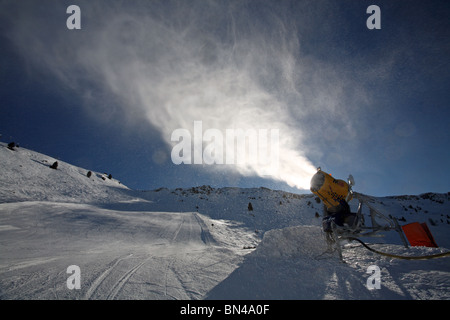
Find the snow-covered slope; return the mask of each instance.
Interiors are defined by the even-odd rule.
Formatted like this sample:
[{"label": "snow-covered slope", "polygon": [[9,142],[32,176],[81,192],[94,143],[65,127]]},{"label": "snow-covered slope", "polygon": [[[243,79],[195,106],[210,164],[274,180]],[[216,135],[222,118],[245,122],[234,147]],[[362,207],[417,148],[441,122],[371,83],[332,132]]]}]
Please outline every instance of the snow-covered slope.
[{"label": "snow-covered slope", "polygon": [[[311,194],[301,195],[261,188],[254,189],[195,187],[188,189],[142,191],[132,190],[104,174],[94,172],[87,178],[88,169],[79,168],[59,160],[57,171],[49,167],[56,159],[21,147],[13,151],[0,144],[0,299],[373,299],[450,299],[450,258],[414,261],[392,259],[374,254],[357,243],[346,244],[343,252],[345,263],[340,262],[335,252],[328,253],[321,228],[322,204]],[[427,223],[440,248],[404,248],[396,232],[383,238],[366,239],[379,250],[404,255],[420,255],[447,251],[450,246],[450,194],[425,194],[417,196],[403,196],[379,198],[370,197],[373,206],[383,213],[397,217],[402,224],[418,221]],[[380,268],[381,289],[371,290],[367,288],[368,267],[374,265]],[[69,289],[67,268],[73,265],[79,266],[81,275],[80,289]],[[358,203],[351,202],[353,209]]]},{"label": "snow-covered slope", "polygon": [[[0,202],[34,201],[35,200],[46,201],[73,202],[77,203],[84,202],[98,202],[113,201],[124,196],[122,191],[128,189],[117,180],[108,178],[108,174],[104,173],[92,172],[92,176],[86,177],[90,170],[80,168],[46,155],[19,147],[15,147],[14,150],[10,150],[4,143],[0,143],[0,166],[1,174],[0,181],[1,185],[0,192]],[[56,170],[49,168],[55,162],[59,162]]]}]

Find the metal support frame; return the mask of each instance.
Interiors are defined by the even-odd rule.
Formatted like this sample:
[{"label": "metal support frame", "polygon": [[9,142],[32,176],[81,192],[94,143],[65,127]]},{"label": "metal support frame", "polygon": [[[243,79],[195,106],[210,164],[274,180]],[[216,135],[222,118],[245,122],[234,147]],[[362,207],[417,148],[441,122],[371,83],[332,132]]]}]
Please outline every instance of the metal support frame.
[{"label": "metal support frame", "polygon": [[[393,230],[398,233],[405,247],[408,248],[408,243],[398,222],[396,217],[388,218],[369,203],[369,199],[365,196],[354,192],[355,197],[359,200],[358,209],[356,214],[357,220],[357,225],[347,226],[342,227],[336,225],[333,221],[332,227],[332,231],[338,253],[342,262],[342,250],[340,240],[343,240],[347,238],[353,238],[356,236],[368,237],[379,236],[379,232]],[[371,226],[366,226],[362,212],[362,206],[365,205],[369,208],[369,212],[371,220]],[[387,222],[387,225],[381,225],[375,218],[379,218]]]}]

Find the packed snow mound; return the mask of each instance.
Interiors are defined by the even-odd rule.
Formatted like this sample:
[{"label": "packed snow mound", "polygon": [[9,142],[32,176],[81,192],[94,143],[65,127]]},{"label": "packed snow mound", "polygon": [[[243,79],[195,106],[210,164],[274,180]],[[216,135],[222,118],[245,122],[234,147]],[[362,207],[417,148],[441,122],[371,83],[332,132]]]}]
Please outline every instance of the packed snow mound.
[{"label": "packed snow mound", "polygon": [[276,229],[266,232],[260,244],[254,253],[257,255],[277,258],[288,257],[294,258],[303,257],[316,257],[322,254],[328,249],[321,228],[317,226],[295,226],[281,229]]}]

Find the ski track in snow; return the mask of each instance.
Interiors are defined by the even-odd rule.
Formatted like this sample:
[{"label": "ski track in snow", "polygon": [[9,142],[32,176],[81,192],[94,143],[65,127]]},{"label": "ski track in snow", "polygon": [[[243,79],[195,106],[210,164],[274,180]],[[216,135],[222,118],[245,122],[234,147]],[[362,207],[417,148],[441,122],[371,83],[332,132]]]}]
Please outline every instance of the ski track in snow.
[{"label": "ski track in snow", "polygon": [[[398,260],[380,256],[368,251],[356,243],[346,244],[343,253],[345,263],[340,262],[336,252],[328,252],[316,213],[321,213],[322,207],[311,195],[297,195],[266,189],[211,188],[207,186],[188,189],[141,191],[130,190],[115,180],[106,179],[104,174],[94,172],[91,178],[86,177],[87,170],[59,161],[58,171],[47,166],[55,160],[51,157],[21,148],[13,152],[0,143],[0,299],[242,299],[450,299],[450,258],[416,261]],[[384,238],[365,239],[378,250],[403,255],[423,255],[443,252],[450,248],[449,226],[450,202],[448,195],[431,194],[420,197],[412,196],[373,198],[373,203],[379,210],[413,222],[427,222],[440,248],[404,248],[395,231]],[[381,271],[381,290],[368,290],[366,283],[368,278],[367,267],[377,265]],[[69,265],[78,265],[81,271],[81,289],[68,290],[66,283],[70,275],[66,271]],[[247,209],[250,201],[254,211]]]},{"label": "ski track in snow", "polygon": [[[0,210],[8,213],[8,219],[14,225],[28,226],[24,229],[8,228],[2,231],[2,246],[8,247],[8,243],[14,243],[16,247],[8,249],[12,252],[18,249],[21,253],[17,255],[3,253],[9,256],[8,263],[4,264],[5,259],[1,259],[0,266],[1,284],[0,298],[5,299],[39,298],[46,299],[54,297],[84,299],[121,299],[129,297],[147,299],[182,299],[201,298],[208,286],[220,281],[227,275],[222,271],[210,272],[203,263],[216,257],[220,262],[216,267],[227,270],[236,266],[236,253],[230,254],[233,250],[212,246],[212,236],[199,214],[191,212],[182,213],[160,212],[121,212],[82,205],[40,202],[31,204],[26,203],[0,204]],[[80,266],[82,279],[82,289],[71,291],[64,287],[65,268],[73,264]],[[37,275],[41,280],[47,269],[48,273],[42,283],[42,288],[51,287],[47,292],[34,296],[36,287],[35,282],[27,280],[27,273],[33,274],[33,280]],[[191,278],[202,277],[201,273],[193,277],[181,270],[189,269],[195,272],[197,268],[205,271],[207,280],[198,285]],[[20,278],[19,283],[12,285],[9,281],[15,277]],[[22,260],[26,255],[46,257]],[[53,281],[60,283],[55,292]],[[36,215],[31,208],[41,213]],[[58,271],[52,265],[56,262]],[[98,264],[106,265],[98,269]],[[51,264],[50,270],[45,268]]]},{"label": "ski track in snow", "polygon": [[95,279],[95,280],[89,288],[85,296],[85,299],[90,299],[97,290],[99,286],[117,265],[120,262],[124,259],[133,255],[131,254],[130,254],[125,257],[117,259],[113,264],[104,271],[103,271],[99,277]]}]

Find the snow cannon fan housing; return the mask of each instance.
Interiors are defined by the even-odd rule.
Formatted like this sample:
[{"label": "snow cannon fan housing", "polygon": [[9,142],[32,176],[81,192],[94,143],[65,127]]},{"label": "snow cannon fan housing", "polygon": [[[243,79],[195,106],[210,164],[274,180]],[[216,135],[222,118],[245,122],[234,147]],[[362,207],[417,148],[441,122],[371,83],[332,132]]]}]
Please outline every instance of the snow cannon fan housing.
[{"label": "snow cannon fan housing", "polygon": [[321,199],[328,209],[339,205],[341,200],[351,201],[352,197],[351,190],[351,186],[343,180],[338,180],[334,178],[329,174],[319,169],[318,170],[311,180],[310,186],[310,190]]}]

